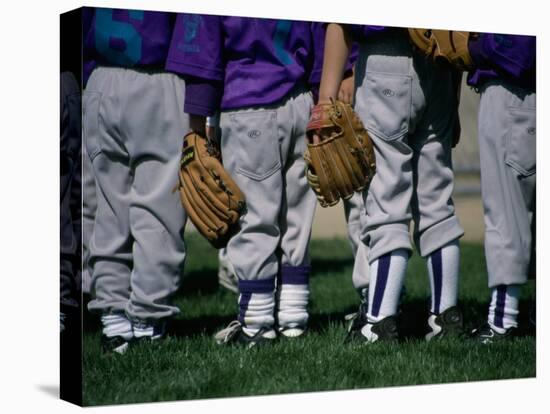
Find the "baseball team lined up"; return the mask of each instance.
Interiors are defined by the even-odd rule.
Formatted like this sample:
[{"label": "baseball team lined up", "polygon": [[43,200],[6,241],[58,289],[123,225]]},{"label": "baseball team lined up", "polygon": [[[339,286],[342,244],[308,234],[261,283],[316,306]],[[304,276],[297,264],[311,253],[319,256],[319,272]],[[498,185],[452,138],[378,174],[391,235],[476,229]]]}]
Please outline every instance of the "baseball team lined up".
[{"label": "baseball team lined up", "polygon": [[[187,253],[183,232],[188,220],[219,249],[220,283],[237,292],[235,320],[213,337],[219,345],[234,344],[248,348],[307,335],[310,267],[308,248],[316,205],[328,208],[343,199],[355,261],[351,280],[358,293],[358,309],[342,339],[366,342],[399,341],[399,307],[408,261],[414,250],[425,259],[432,291],[425,340],[457,336],[488,343],[513,337],[517,331],[520,287],[534,276],[536,172],[536,41],[530,36],[436,30],[86,7],[83,11],[83,219],[84,285],[92,297],[87,309],[101,317],[102,345],[105,352],[123,353],[136,342],[157,341],[170,334],[168,322],[181,311],[170,300],[179,287]],[[468,85],[480,94],[478,130],[489,301],[486,323],[466,334],[458,290],[460,278],[460,239],[464,232],[454,208],[452,150],[460,141],[459,103],[461,79],[466,72]]]}]

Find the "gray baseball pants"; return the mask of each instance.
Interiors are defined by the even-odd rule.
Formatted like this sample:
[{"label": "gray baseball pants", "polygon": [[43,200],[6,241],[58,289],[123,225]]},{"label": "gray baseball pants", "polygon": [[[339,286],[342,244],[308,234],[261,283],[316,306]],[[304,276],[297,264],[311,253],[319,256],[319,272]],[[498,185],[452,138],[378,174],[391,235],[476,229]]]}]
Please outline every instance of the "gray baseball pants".
[{"label": "gray baseball pants", "polygon": [[105,313],[125,311],[130,319],[153,321],[175,315],[180,310],[170,303],[170,296],[178,290],[181,268],[186,257],[182,236],[186,218],[177,194],[171,191],[177,180],[182,138],[189,128],[188,117],[183,114],[184,81],[175,75],[166,73],[148,73],[130,69],[101,67],[94,70],[88,82],[84,99],[84,140],[92,163],[97,185],[97,208],[93,232],[90,242],[90,265],[92,269],[92,291],[94,299],[89,304],[89,310]]},{"label": "gray baseball pants", "polygon": [[92,163],[89,156],[85,145],[83,145],[82,152],[82,215],[82,291],[87,294],[91,294],[91,271],[89,265],[90,252],[89,245],[93,230],[97,205],[96,186]]},{"label": "gray baseball pants", "polygon": [[420,254],[424,257],[464,234],[456,216],[452,198],[454,178],[451,157],[451,141],[455,118],[456,101],[450,71],[433,63],[414,51],[405,33],[383,36],[362,44],[356,66],[356,110],[373,140],[377,165],[377,171],[368,191],[364,193],[366,208],[366,223],[361,237],[369,246],[368,258],[370,263],[380,257],[397,249],[413,250],[408,230],[412,218],[414,224],[414,240]]},{"label": "gray baseball pants", "polygon": [[240,219],[240,231],[231,238],[227,247],[227,256],[240,280],[258,280],[275,278],[280,270],[278,265],[296,267],[309,266],[308,247],[316,201],[316,197],[307,184],[303,154],[306,147],[305,131],[312,103],[311,93],[298,93],[280,104],[271,107],[226,111],[222,112],[220,120],[223,163],[246,196],[247,202],[247,212]]},{"label": "gray baseball pants", "polygon": [[535,243],[533,236],[536,186],[536,94],[508,84],[502,81],[495,80],[487,83],[480,90],[481,96],[479,112],[479,144],[485,227],[485,250],[490,288],[500,285],[523,284],[527,281],[532,253]]},{"label": "gray baseball pants", "polygon": [[348,237],[354,256],[354,266],[352,276],[353,287],[358,290],[368,287],[369,283],[369,265],[367,257],[368,249],[367,245],[361,240],[361,230],[366,224],[366,212],[363,197],[361,193],[355,193],[351,198],[343,202],[348,233]]}]

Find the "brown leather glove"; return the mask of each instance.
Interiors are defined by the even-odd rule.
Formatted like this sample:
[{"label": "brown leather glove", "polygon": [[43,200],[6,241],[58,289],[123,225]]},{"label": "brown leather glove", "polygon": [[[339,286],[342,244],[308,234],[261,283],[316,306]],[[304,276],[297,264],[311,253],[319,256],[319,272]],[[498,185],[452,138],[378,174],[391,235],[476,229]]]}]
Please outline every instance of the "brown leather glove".
[{"label": "brown leather glove", "polygon": [[[350,105],[337,101],[332,100],[330,104],[318,104],[312,110],[311,117],[307,127],[308,147],[304,155],[307,166],[306,171],[307,181],[314,191],[322,207],[331,206],[337,204],[340,198],[345,199],[351,198],[354,192],[361,191],[368,187],[375,172],[375,158],[372,141],[362,123]],[[320,137],[320,142],[312,143],[314,134]]]},{"label": "brown leather glove", "polygon": [[184,138],[179,175],[179,190],[182,204],[190,219],[197,229],[214,247],[219,248],[225,247],[230,238],[238,229],[238,219],[244,212],[246,207],[245,196],[222,165],[220,151],[214,143],[194,132],[190,132]]},{"label": "brown leather glove", "polygon": [[448,62],[455,68],[464,71],[469,71],[475,68],[475,66],[468,49],[468,42],[471,37],[479,36],[477,33],[462,31],[439,30],[410,28],[408,30],[410,39],[415,46],[427,56],[431,57],[435,60],[442,59]]}]

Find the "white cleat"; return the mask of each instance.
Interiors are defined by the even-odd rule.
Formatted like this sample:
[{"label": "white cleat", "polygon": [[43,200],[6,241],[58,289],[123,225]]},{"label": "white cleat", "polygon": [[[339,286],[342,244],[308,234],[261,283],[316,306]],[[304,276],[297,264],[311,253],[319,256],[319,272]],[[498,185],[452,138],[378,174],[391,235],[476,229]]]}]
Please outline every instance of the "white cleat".
[{"label": "white cleat", "polygon": [[302,336],[306,331],[305,327],[301,327],[297,326],[298,327],[279,327],[279,333],[283,336],[289,338],[294,338]]}]

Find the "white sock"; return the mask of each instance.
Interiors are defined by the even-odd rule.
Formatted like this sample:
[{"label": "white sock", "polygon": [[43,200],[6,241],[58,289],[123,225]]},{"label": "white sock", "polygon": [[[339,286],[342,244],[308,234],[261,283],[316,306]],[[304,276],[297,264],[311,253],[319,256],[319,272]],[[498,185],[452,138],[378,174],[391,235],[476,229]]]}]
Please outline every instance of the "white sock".
[{"label": "white sock", "polygon": [[103,325],[103,334],[109,337],[119,336],[127,340],[132,339],[133,335],[132,323],[130,321],[124,314],[120,313],[114,314],[106,314],[101,317],[101,321]]},{"label": "white sock", "polygon": [[439,314],[451,307],[456,306],[457,302],[459,273],[460,255],[459,242],[457,238],[431,254],[427,257],[427,264],[429,275],[431,290],[431,312],[435,314]]},{"label": "white sock", "polygon": [[134,325],[133,329],[135,337],[137,338],[148,337],[153,337],[154,327],[153,325],[145,324],[141,324],[139,325]]},{"label": "white sock", "polygon": [[492,329],[499,333],[504,333],[506,329],[518,326],[517,320],[519,313],[519,303],[520,285],[498,285],[492,289],[492,297],[489,312],[488,322]]},{"label": "white sock", "polygon": [[239,321],[245,328],[245,332],[250,335],[252,335],[262,328],[272,328],[274,324],[274,312],[275,306],[274,293],[241,293],[239,296]]},{"label": "white sock", "polygon": [[309,299],[309,289],[308,285],[302,284],[281,284],[277,292],[278,310],[277,316],[279,327],[292,328],[300,326],[307,326],[308,314],[307,308]]},{"label": "white sock", "polygon": [[166,332],[166,321],[160,320],[153,322],[134,320],[133,323],[133,330],[134,336],[138,339],[146,337],[153,339],[157,339],[164,336]]},{"label": "white sock", "polygon": [[397,249],[392,252],[380,257],[371,263],[369,271],[370,279],[369,287],[368,291],[369,295],[368,312],[367,316],[369,321],[374,323],[397,313],[402,288],[404,281],[409,254],[406,249]]}]

